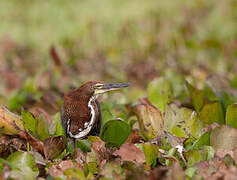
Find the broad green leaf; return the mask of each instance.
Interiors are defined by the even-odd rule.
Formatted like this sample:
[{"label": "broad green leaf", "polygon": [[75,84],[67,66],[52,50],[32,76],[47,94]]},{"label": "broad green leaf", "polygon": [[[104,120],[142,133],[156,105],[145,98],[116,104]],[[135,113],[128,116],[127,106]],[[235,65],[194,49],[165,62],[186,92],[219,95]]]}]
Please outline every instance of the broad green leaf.
[{"label": "broad green leaf", "polygon": [[183,77],[182,74],[178,73],[178,70],[176,69],[171,68],[167,68],[164,72],[164,74],[165,78],[171,82],[173,90],[173,92],[175,95],[176,96],[180,98],[178,99],[182,101],[186,96],[186,92],[184,90],[184,82],[185,82]]},{"label": "broad green leaf", "polygon": [[226,125],[222,125],[219,127],[217,127],[213,130],[212,130],[210,138],[210,144],[213,148],[217,150],[217,149],[221,149],[232,150],[232,149],[237,147],[237,130],[234,128],[230,127]]},{"label": "broad green leaf", "polygon": [[204,92],[195,88],[190,84],[186,81],[185,83],[186,87],[187,88],[192,101],[193,106],[197,112],[199,112],[203,105],[204,101],[203,96],[204,98]]},{"label": "broad green leaf", "polygon": [[106,122],[101,130],[101,132],[100,136],[103,141],[106,142],[107,145],[111,145],[119,148],[125,141],[131,132],[130,126],[129,126],[127,122],[119,120],[111,120]]},{"label": "broad green leaf", "polygon": [[203,146],[203,148],[199,150],[193,150],[189,151],[186,153],[186,157],[188,161],[187,163],[188,167],[190,167],[194,165],[199,162],[204,161],[206,161],[214,157],[215,151],[211,146]]},{"label": "broad green leaf", "polygon": [[235,74],[231,81],[231,84],[233,88],[237,89],[237,75]]},{"label": "broad green leaf", "polygon": [[48,129],[49,125],[46,119],[46,118],[42,112],[38,118],[37,117],[36,131],[41,141],[43,141],[47,138],[50,137],[49,131]]},{"label": "broad green leaf", "polygon": [[88,162],[87,164],[89,172],[93,174],[96,173],[98,173],[100,171],[98,162]]},{"label": "broad green leaf", "polygon": [[20,129],[21,130],[24,130],[24,126],[21,117],[11,112],[6,108],[4,106],[0,105],[0,125],[1,133],[7,134],[10,135],[14,135],[18,133]]},{"label": "broad green leaf", "polygon": [[3,167],[4,164],[9,165],[7,166],[11,167],[11,169],[16,170],[20,170],[17,166],[13,164],[2,158],[0,158],[0,173],[2,169],[1,170],[1,165]]},{"label": "broad green leaf", "polygon": [[77,140],[75,144],[77,148],[80,148],[82,150],[80,151],[87,152],[91,151],[90,145],[91,145],[90,141],[86,139],[81,139],[83,140],[78,139],[80,140]]},{"label": "broad green leaf", "polygon": [[205,104],[201,110],[200,115],[200,119],[205,127],[206,123],[207,124],[209,125],[215,122],[221,124],[225,123],[224,122],[224,115],[222,107],[220,103],[221,102],[216,101],[214,102],[212,102]]},{"label": "broad green leaf", "polygon": [[35,179],[38,174],[38,170],[33,157],[30,153],[26,152],[21,152],[17,151],[17,152],[12,153],[7,159],[9,163],[14,164],[20,170],[17,170],[11,171],[12,178],[23,179],[21,180],[27,179],[31,180]]},{"label": "broad green leaf", "polygon": [[158,146],[152,144],[147,142],[148,143],[143,143],[143,149],[145,156],[146,160],[146,164],[152,167],[155,167],[157,161],[158,155]]},{"label": "broad green leaf", "polygon": [[204,95],[206,99],[207,98],[209,101],[218,101],[218,98],[211,88],[207,85],[206,85],[203,91],[204,91]]},{"label": "broad green leaf", "polygon": [[151,82],[149,84],[147,89],[148,93],[148,98],[151,103],[157,107],[158,107],[161,112],[164,112],[167,104],[172,102],[173,100],[173,92],[171,83],[167,80],[161,77],[155,79]]},{"label": "broad green leaf", "polygon": [[220,96],[220,101],[224,108],[225,113],[226,111],[228,106],[234,103],[235,102],[234,99],[237,100],[236,98],[230,95],[226,92],[222,92]]},{"label": "broad green leaf", "polygon": [[197,168],[195,167],[190,167],[185,170],[185,175],[189,177],[191,180],[193,178],[197,170]]},{"label": "broad green leaf", "polygon": [[231,106],[230,104],[227,108],[226,115],[226,124],[237,129],[237,104],[233,104]]},{"label": "broad green leaf", "polygon": [[165,112],[164,121],[164,129],[169,132],[170,132],[179,137],[188,137],[191,135],[195,137],[199,137],[202,132],[202,124],[200,120],[199,120],[196,112],[190,109],[186,108],[179,108],[173,105],[173,106],[168,105]]},{"label": "broad green leaf", "polygon": [[76,179],[85,180],[86,178],[82,170],[77,168],[72,168],[64,170],[64,174],[67,178],[68,179]]},{"label": "broad green leaf", "polygon": [[210,139],[211,131],[209,131],[201,135],[201,137],[195,142],[194,143],[192,147],[189,149],[199,149],[203,147],[205,145],[209,146],[210,144]]},{"label": "broad green leaf", "polygon": [[106,122],[114,118],[114,115],[112,110],[112,106],[106,103],[101,103],[100,106],[102,119],[102,123],[101,128],[103,127]]},{"label": "broad green leaf", "polygon": [[32,115],[30,112],[23,110],[22,110],[21,114],[24,124],[24,126],[27,131],[32,133],[35,134],[36,130],[36,125],[37,121],[36,120]]},{"label": "broad green leaf", "polygon": [[219,100],[223,106],[224,110],[225,113],[227,106],[233,104],[235,100],[237,100],[235,96],[233,96],[232,91],[232,89],[229,81],[225,77],[214,74],[216,75],[212,75],[207,78],[207,84],[211,87],[213,91],[219,99]]},{"label": "broad green leaf", "polygon": [[54,117],[56,121],[56,131],[55,132],[56,136],[62,136],[66,137],[65,132],[62,126],[60,117],[60,113],[57,113],[57,115],[56,113]]},{"label": "broad green leaf", "polygon": [[18,91],[14,91],[10,96],[9,101],[9,109],[12,110],[16,110],[21,108],[21,104],[25,103],[27,98],[27,92],[25,92],[21,90],[16,90]]}]

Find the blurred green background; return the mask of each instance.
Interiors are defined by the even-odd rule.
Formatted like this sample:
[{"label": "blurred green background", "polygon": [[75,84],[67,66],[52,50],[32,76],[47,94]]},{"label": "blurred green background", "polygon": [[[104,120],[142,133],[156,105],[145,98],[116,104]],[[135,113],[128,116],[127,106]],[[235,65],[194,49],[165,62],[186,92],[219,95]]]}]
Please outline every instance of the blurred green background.
[{"label": "blurred green background", "polygon": [[[0,9],[0,102],[9,106],[8,100],[17,95],[19,102],[24,101],[30,92],[36,100],[42,96],[39,92],[53,91],[61,95],[66,91],[74,87],[78,87],[83,82],[94,79],[110,82],[122,82],[127,81],[132,82],[133,86],[127,94],[134,92],[132,96],[127,96],[128,101],[145,95],[143,90],[152,79],[159,76],[165,76],[175,82],[177,93],[184,79],[188,79],[202,89],[204,80],[211,74],[217,74],[230,80],[232,84],[236,84],[237,62],[237,4],[235,0],[222,0],[218,1],[212,0],[198,0],[194,1],[186,0],[177,1],[173,0],[94,0],[49,0],[0,0]],[[19,89],[23,89],[24,93],[19,93]]]}]

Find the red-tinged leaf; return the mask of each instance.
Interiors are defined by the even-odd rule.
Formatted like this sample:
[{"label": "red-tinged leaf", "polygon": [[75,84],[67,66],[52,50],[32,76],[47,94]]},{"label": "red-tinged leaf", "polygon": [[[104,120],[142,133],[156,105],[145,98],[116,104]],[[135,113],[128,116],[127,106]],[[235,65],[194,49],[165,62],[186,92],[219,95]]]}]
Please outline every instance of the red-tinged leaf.
[{"label": "red-tinged leaf", "polygon": [[95,153],[97,158],[99,162],[101,162],[110,158],[108,158],[109,156],[109,154],[105,147],[105,143],[101,140],[97,140],[99,141],[96,141],[91,144],[91,148],[94,153]]},{"label": "red-tinged leaf", "polygon": [[120,156],[122,161],[131,161],[135,163],[145,163],[145,156],[143,152],[133,144],[130,144],[126,143],[122,145],[119,150],[116,150],[113,154],[113,155],[118,156]]},{"label": "red-tinged leaf", "polygon": [[162,113],[145,98],[144,99],[140,99],[138,104],[132,107],[131,106],[131,111],[136,115],[138,119],[139,127],[141,134],[145,139],[150,139],[155,137],[163,131],[163,118]]},{"label": "red-tinged leaf", "polygon": [[44,143],[44,153],[46,158],[52,160],[56,158],[63,152],[66,147],[66,138],[63,136],[53,136],[55,137],[50,137],[45,140]]}]

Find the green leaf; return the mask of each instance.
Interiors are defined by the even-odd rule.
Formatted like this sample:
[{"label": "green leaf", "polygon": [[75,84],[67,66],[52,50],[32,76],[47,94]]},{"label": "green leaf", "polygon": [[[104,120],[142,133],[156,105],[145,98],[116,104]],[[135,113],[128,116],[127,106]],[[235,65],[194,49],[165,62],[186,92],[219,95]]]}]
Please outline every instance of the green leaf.
[{"label": "green leaf", "polygon": [[[7,159],[9,163],[14,164],[20,170],[15,170],[11,171],[13,177],[11,178],[24,179],[35,179],[38,174],[38,169],[35,163],[34,158],[30,153],[26,152],[21,152],[17,151],[17,152],[12,153]],[[14,171],[15,173],[12,172]]]},{"label": "green leaf", "polygon": [[[0,166],[4,164],[8,165],[8,166],[12,168],[10,169],[19,170],[20,170],[17,166],[13,164],[2,158],[0,158]],[[0,173],[2,169],[0,167]]]},{"label": "green leaf", "polygon": [[211,131],[209,131],[203,134],[202,135],[193,145],[190,149],[199,149],[203,147],[204,145],[208,145],[209,147],[210,143],[210,139]]},{"label": "green leaf", "polygon": [[90,141],[86,139],[82,140],[81,141],[80,139],[76,141],[75,145],[76,147],[81,149],[81,151],[85,152],[83,153],[91,151],[90,145],[91,145]]},{"label": "green leaf", "polygon": [[237,131],[236,129],[225,125],[221,125],[220,127],[217,127],[213,130],[212,130],[210,138],[210,144],[213,148],[217,150],[217,149],[221,149],[232,150],[232,149],[237,147]]},{"label": "green leaf", "polygon": [[155,166],[157,162],[158,154],[158,146],[155,145],[148,142],[147,143],[143,143],[143,146],[142,146],[145,156],[146,160],[146,164],[152,167],[156,167]]},{"label": "green leaf", "polygon": [[49,131],[48,129],[49,125],[46,118],[43,113],[41,113],[39,118],[37,118],[37,120],[36,131],[41,141],[43,141],[47,138],[50,137]]},{"label": "green leaf", "polygon": [[130,126],[129,126],[127,122],[119,120],[111,120],[106,122],[101,131],[101,135],[100,136],[102,140],[106,142],[107,145],[111,145],[116,147],[119,148],[125,141],[131,132]]},{"label": "green leaf", "polygon": [[232,127],[237,128],[237,104],[234,104],[230,105],[227,107],[226,116],[226,124]]},{"label": "green leaf", "polygon": [[22,110],[21,114],[24,124],[24,126],[27,131],[32,133],[35,134],[36,130],[36,125],[37,121],[36,120],[32,115],[30,112],[23,110]]},{"label": "green leaf", "polygon": [[193,178],[197,170],[197,168],[195,167],[189,167],[191,168],[187,168],[185,171],[185,175],[189,177],[191,180]]},{"label": "green leaf", "polygon": [[214,157],[215,151],[211,146],[204,146],[202,149],[198,150],[192,150],[187,152],[186,155],[187,160],[188,158],[188,164],[187,162],[188,167],[192,166],[199,162],[204,161],[206,161]]},{"label": "green leaf", "polygon": [[203,96],[204,98],[204,92],[195,88],[190,84],[186,81],[185,84],[191,98],[193,106],[197,112],[199,112],[203,105],[204,101]]},{"label": "green leaf", "polygon": [[170,132],[179,137],[188,137],[191,135],[195,137],[199,137],[201,133],[202,129],[202,124],[198,117],[196,112],[190,109],[186,108],[179,108],[174,105],[172,106],[168,105],[165,112],[164,121],[164,129],[169,132]]},{"label": "green leaf", "polygon": [[211,86],[206,85],[203,91],[204,91],[204,97],[208,99],[210,101],[218,101],[218,97],[216,95],[210,87]]},{"label": "green leaf", "polygon": [[202,121],[203,125],[209,124],[207,125],[209,125],[215,122],[220,123],[218,124],[223,124],[224,122],[224,115],[222,107],[220,103],[221,102],[216,101],[215,102],[211,102],[204,105],[200,113],[200,120]]},{"label": "green leaf", "polygon": [[72,168],[64,170],[64,174],[67,178],[68,179],[77,179],[84,180],[86,179],[84,174],[82,170],[77,168]]},{"label": "green leaf", "polygon": [[233,95],[231,86],[229,80],[223,77],[224,76],[220,76],[216,74],[214,75],[212,75],[207,78],[207,83],[212,89],[215,93],[222,105],[225,113],[226,112],[227,107],[235,102],[236,99],[237,98]]},{"label": "green leaf", "polygon": [[164,112],[166,107],[167,103],[169,103],[173,101],[173,92],[171,82],[161,77],[155,79],[151,82],[149,83],[147,91],[148,91],[148,98],[150,102],[154,105],[158,107],[161,112]]},{"label": "green leaf", "polygon": [[62,136],[66,137],[66,135],[61,123],[60,114],[61,113],[56,113],[54,117],[56,121],[56,131],[55,132],[56,136]]},{"label": "green leaf", "polygon": [[113,112],[112,110],[112,106],[106,103],[101,103],[100,106],[102,119],[102,123],[101,128],[103,127],[106,122],[114,118]]},{"label": "green leaf", "polygon": [[14,91],[10,96],[9,103],[9,109],[12,110],[16,110],[21,108],[21,104],[25,103],[27,98],[27,92],[25,92],[21,90],[16,90],[18,91]]}]

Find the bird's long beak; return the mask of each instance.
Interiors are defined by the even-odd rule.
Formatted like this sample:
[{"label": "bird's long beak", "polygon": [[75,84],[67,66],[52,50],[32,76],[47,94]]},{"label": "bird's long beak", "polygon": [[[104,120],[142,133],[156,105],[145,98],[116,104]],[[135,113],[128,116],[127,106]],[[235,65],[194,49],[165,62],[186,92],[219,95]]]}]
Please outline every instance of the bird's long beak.
[{"label": "bird's long beak", "polygon": [[101,83],[95,85],[95,95],[104,93],[109,91],[116,90],[127,87],[131,84],[129,83],[108,83],[100,84]]}]

